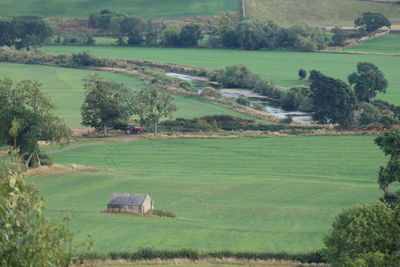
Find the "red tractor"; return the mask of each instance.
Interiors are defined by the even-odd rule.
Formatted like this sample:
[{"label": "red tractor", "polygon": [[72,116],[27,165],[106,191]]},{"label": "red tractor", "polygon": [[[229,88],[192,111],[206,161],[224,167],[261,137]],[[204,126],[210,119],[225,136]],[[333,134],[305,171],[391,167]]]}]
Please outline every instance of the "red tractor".
[{"label": "red tractor", "polygon": [[137,127],[132,124],[128,124],[126,128],[125,129],[126,134],[140,134],[142,131],[142,127]]}]

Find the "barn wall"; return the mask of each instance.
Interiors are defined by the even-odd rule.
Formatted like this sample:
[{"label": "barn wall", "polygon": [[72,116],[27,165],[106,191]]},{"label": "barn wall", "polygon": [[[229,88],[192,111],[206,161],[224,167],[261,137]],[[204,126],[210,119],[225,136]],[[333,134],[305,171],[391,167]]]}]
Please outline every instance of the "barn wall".
[{"label": "barn wall", "polygon": [[150,210],[153,209],[152,204],[152,200],[150,196],[147,196],[143,203],[143,212],[145,213]]},{"label": "barn wall", "polygon": [[114,212],[127,212],[132,211],[140,213],[142,213],[142,209],[141,206],[137,206],[119,205],[108,205],[108,210]]}]

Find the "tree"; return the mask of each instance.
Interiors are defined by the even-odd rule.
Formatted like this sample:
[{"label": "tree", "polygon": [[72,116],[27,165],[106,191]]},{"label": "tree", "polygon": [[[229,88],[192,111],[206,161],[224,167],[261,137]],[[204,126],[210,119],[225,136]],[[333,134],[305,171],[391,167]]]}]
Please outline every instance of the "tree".
[{"label": "tree", "polygon": [[103,130],[105,136],[107,133],[107,127],[112,126],[112,124],[119,120],[127,120],[133,113],[133,92],[123,84],[112,81],[108,81],[99,75],[95,74],[84,80],[85,97],[84,102],[81,107],[82,125],[93,127],[98,131]]},{"label": "tree", "polygon": [[383,27],[391,27],[391,23],[385,16],[380,13],[364,12],[361,17],[356,18],[354,23],[356,27],[359,27],[359,29],[363,34],[367,33],[370,37],[372,33]]},{"label": "tree", "polygon": [[181,41],[180,37],[181,31],[180,27],[179,27],[175,25],[169,25],[161,32],[160,39],[160,44],[163,46],[180,46],[181,42],[179,41]]},{"label": "tree", "polygon": [[345,83],[343,81],[326,76],[320,72],[314,70],[310,72],[309,78],[311,82],[310,87],[312,93],[311,97],[313,101],[314,109],[314,119],[321,123],[328,123],[326,122],[338,123],[344,125],[350,125],[353,121],[353,114],[357,107],[357,99],[352,89]]},{"label": "tree", "polygon": [[254,50],[259,49],[265,45],[265,40],[263,28],[263,24],[258,22],[254,20],[245,20],[238,23],[235,28],[235,35],[240,48],[250,50]]},{"label": "tree", "polygon": [[217,20],[218,26],[218,38],[222,46],[229,47],[237,47],[238,44],[236,39],[235,30],[236,20],[232,16],[227,13],[222,13],[222,14],[218,16]]},{"label": "tree", "polygon": [[377,92],[385,93],[388,86],[388,83],[383,74],[378,68],[378,67],[371,63],[363,62],[357,63],[357,71],[349,75],[348,78],[349,83],[352,85],[354,84],[355,93],[359,101],[364,102],[370,102],[372,98],[376,96]]},{"label": "tree", "polygon": [[346,37],[343,30],[338,27],[335,27],[335,28],[331,30],[333,34],[331,42],[332,45],[335,46],[343,47],[345,44]]},{"label": "tree", "polygon": [[141,124],[153,129],[154,133],[157,134],[158,130],[158,124],[162,118],[172,118],[172,113],[176,111],[176,106],[173,102],[172,96],[161,91],[153,87],[149,87],[141,90],[135,94],[133,102],[134,112],[136,114],[139,116]]},{"label": "tree", "polygon": [[0,122],[0,144],[5,145],[5,144],[15,146],[19,149],[19,153],[26,159],[25,165],[28,166],[34,156],[39,166],[40,164],[40,157],[38,141],[52,141],[62,145],[68,144],[71,131],[58,116],[54,115],[55,108],[51,103],[49,98],[42,93],[41,86],[38,82],[28,80],[20,82],[14,88],[12,80],[8,79],[0,80]]},{"label": "tree", "polygon": [[41,46],[45,41],[53,35],[53,29],[50,24],[46,22],[43,18],[36,16],[21,16],[17,17],[14,17],[10,19],[4,19],[0,20],[0,45],[5,45],[9,46],[14,45],[18,49]]},{"label": "tree", "polygon": [[[398,212],[381,203],[366,205],[361,205],[351,208],[345,210],[336,217],[332,225],[332,229],[324,241],[326,248],[326,254],[328,261],[333,267],[338,266],[366,266],[370,267],[381,266],[396,266],[400,263],[399,258],[395,256],[395,252],[399,250],[400,222],[400,216],[398,216]],[[365,264],[356,265],[357,262]]]},{"label": "tree", "polygon": [[302,81],[303,80],[305,79],[307,75],[307,71],[303,69],[300,69],[298,72],[299,77]]},{"label": "tree", "polygon": [[199,40],[203,38],[200,27],[198,25],[194,24],[190,24],[182,27],[180,34],[180,43],[182,46],[191,47],[197,46]]},{"label": "tree", "polygon": [[65,227],[52,225],[44,216],[43,209],[43,202],[35,186],[26,182],[21,170],[14,166],[18,166],[18,162],[11,162],[4,158],[0,158],[0,266],[41,266],[45,267],[60,266],[68,266],[70,260],[66,246],[71,239],[71,235]]},{"label": "tree", "polygon": [[399,207],[400,203],[400,189],[393,192],[389,190],[391,185],[400,182],[400,130],[393,130],[393,131],[384,133],[375,139],[375,143],[382,149],[386,156],[390,156],[389,160],[386,167],[381,166],[379,172],[378,183],[380,187],[384,193],[382,200],[394,207]]},{"label": "tree", "polygon": [[128,44],[131,45],[137,45],[141,44],[144,40],[143,38],[144,30],[144,20],[141,18],[136,16],[132,16],[130,17],[125,17],[120,21],[121,32],[128,37]]}]

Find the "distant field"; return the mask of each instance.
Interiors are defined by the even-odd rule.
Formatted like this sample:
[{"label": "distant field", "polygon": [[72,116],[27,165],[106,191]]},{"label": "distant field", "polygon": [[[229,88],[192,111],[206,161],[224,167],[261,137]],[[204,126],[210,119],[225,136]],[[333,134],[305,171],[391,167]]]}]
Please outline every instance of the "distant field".
[{"label": "distant field", "polygon": [[124,12],[131,15],[138,15],[144,17],[171,18],[182,17],[215,15],[221,12],[239,12],[239,0],[39,0],[1,0],[0,16],[26,15],[31,14],[40,15],[47,17],[75,17],[82,18],[86,17],[93,12],[98,12],[103,9],[106,9],[117,12]]},{"label": "distant field", "polygon": [[[31,181],[38,184],[46,202],[47,214],[56,221],[62,213],[70,213],[73,217],[72,222],[77,244],[86,239],[88,234],[92,234],[95,244],[94,251],[131,251],[141,247],[172,250],[184,248],[191,248],[203,251],[230,250],[234,251],[303,252],[323,248],[322,239],[329,229],[333,219],[342,209],[360,203],[376,202],[380,194],[376,181],[378,169],[385,161],[383,154],[373,142],[373,136],[292,136],[288,137],[221,139],[141,139],[134,142],[116,143],[102,140],[100,144],[79,143],[62,151],[54,151],[50,154],[56,163],[67,165],[72,163],[112,170],[93,172],[60,170],[33,176]],[[105,209],[111,194],[116,193],[147,193],[153,196],[156,208],[174,212],[178,218],[159,218],[104,214],[99,212]]]},{"label": "distant field", "polygon": [[[18,64],[0,63],[0,79],[7,77],[11,78],[15,81],[19,81],[27,79],[36,80],[43,84],[43,89],[52,99],[57,108],[57,113],[62,116],[70,127],[79,127],[81,121],[80,108],[83,102],[84,92],[82,83],[82,79],[87,78],[90,73],[98,73],[108,79],[124,83],[128,86],[135,90],[143,87],[142,82],[135,78],[124,75],[106,72],[99,72],[67,68],[53,67],[34,65],[24,65]],[[190,118],[216,114],[229,114],[247,118],[250,117],[240,113],[218,106],[197,100],[175,95],[174,100],[177,106],[178,111],[174,115],[175,117]]]},{"label": "distant field", "polygon": [[364,12],[380,12],[389,18],[393,24],[400,24],[400,5],[397,0],[391,3],[375,1],[345,0],[246,0],[247,15],[255,18],[267,20],[272,20],[281,25],[292,25],[298,23],[302,23],[319,26],[353,26],[355,18],[359,16]]},{"label": "distant field", "polygon": [[400,54],[400,34],[391,34],[383,37],[378,38],[366,41],[361,43],[360,45],[345,49],[343,50],[345,51],[366,52],[375,53],[398,54]]},{"label": "distant field", "polygon": [[56,46],[52,47],[45,47],[45,50],[58,53],[75,53],[84,50],[89,50],[96,55],[106,57],[133,58],[159,62],[163,62],[183,64],[211,68],[219,68],[238,63],[246,65],[255,72],[260,74],[266,79],[274,82],[279,85],[287,87],[297,86],[303,84],[298,79],[298,69],[303,68],[308,71],[315,69],[337,78],[346,79],[348,75],[356,70],[356,66],[358,62],[371,62],[377,65],[384,73],[389,82],[389,88],[387,93],[378,97],[396,104],[400,104],[400,77],[396,66],[400,66],[400,57],[379,56],[371,55],[353,55],[305,52],[263,51],[252,51],[213,49],[191,49],[167,48],[96,47]]}]

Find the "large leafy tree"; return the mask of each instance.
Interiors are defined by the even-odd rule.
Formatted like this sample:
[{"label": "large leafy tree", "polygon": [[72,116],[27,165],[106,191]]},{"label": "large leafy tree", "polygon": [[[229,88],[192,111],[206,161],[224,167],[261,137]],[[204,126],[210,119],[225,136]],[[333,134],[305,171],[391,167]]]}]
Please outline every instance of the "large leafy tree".
[{"label": "large leafy tree", "polygon": [[174,111],[176,111],[176,106],[173,102],[172,96],[161,91],[153,87],[148,87],[141,90],[135,94],[134,101],[134,113],[138,115],[142,124],[152,129],[156,135],[158,131],[158,124],[162,118],[171,118]]},{"label": "large leafy tree", "polygon": [[357,72],[352,73],[348,76],[348,80],[350,84],[354,85],[355,94],[360,102],[369,102],[376,96],[377,92],[385,93],[388,86],[388,83],[383,74],[378,68],[378,67],[371,63],[363,62],[357,63]]},{"label": "large leafy tree", "polygon": [[38,141],[51,141],[56,142],[62,145],[68,143],[71,131],[58,116],[54,115],[55,108],[51,103],[49,98],[42,93],[41,86],[38,82],[29,80],[23,81],[14,86],[12,80],[8,79],[0,80],[0,143],[14,146],[18,148],[20,153],[26,160],[27,167],[34,156],[40,166],[40,158]]},{"label": "large leafy tree", "polygon": [[71,241],[71,236],[67,228],[53,225],[44,216],[43,209],[43,202],[35,186],[27,183],[21,171],[17,167],[19,162],[14,162],[4,158],[0,158],[0,266],[41,266],[45,267],[62,266],[68,266],[70,259],[67,249],[67,244]]},{"label": "large leafy tree", "polygon": [[383,15],[381,13],[365,12],[359,17],[355,19],[354,23],[356,27],[359,27],[360,31],[369,35],[369,36],[373,33],[379,29],[383,27],[391,27],[391,22]]},{"label": "large leafy tree", "polygon": [[259,49],[265,45],[265,37],[264,24],[254,20],[245,20],[238,23],[235,28],[235,33],[239,47],[244,49],[251,50]]},{"label": "large leafy tree", "polygon": [[400,180],[400,130],[393,130],[393,131],[385,133],[381,135],[375,139],[375,143],[382,149],[385,154],[390,157],[388,162],[385,167],[381,167],[379,173],[378,182],[380,186],[384,193],[383,200],[388,203],[394,207],[399,207],[400,203],[400,189],[393,191],[390,190],[390,185],[399,184]]},{"label": "large leafy tree", "polygon": [[182,27],[180,34],[180,44],[183,46],[188,47],[192,47],[197,46],[199,40],[203,38],[200,27],[196,24],[190,24]]},{"label": "large leafy tree", "polygon": [[11,19],[4,19],[0,21],[0,45],[14,45],[18,49],[41,46],[45,41],[47,39],[53,35],[53,29],[50,24],[46,22],[43,18],[36,16],[20,16],[18,17],[14,17]]},{"label": "large leafy tree", "polygon": [[400,223],[400,218],[397,211],[392,209],[383,203],[378,203],[367,205],[361,205],[351,208],[345,210],[335,218],[332,229],[324,241],[327,248],[326,253],[329,262],[333,267],[338,266],[366,266],[370,267],[381,266],[396,266],[400,263],[399,258],[395,256],[395,252],[399,249]]},{"label": "large leafy tree", "polygon": [[338,123],[344,125],[350,125],[353,121],[353,114],[357,107],[357,100],[353,90],[351,89],[349,85],[340,80],[326,76],[320,72],[314,70],[310,72],[309,78],[311,82],[310,87],[312,91],[312,97],[314,108],[314,119],[321,123],[328,123],[326,122]]},{"label": "large leafy tree", "polygon": [[112,126],[113,123],[119,120],[126,120],[132,115],[133,109],[133,94],[131,89],[127,88],[124,84],[106,80],[102,76],[95,74],[84,80],[85,97],[84,102],[81,107],[82,125],[93,127],[97,130],[103,130],[104,134],[107,135],[107,127]]}]

